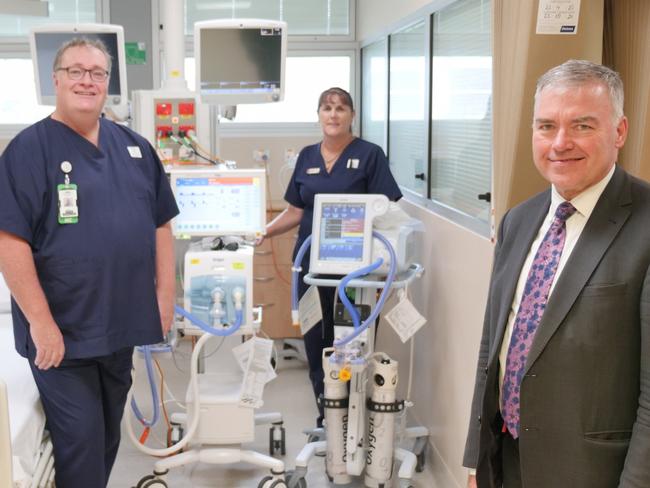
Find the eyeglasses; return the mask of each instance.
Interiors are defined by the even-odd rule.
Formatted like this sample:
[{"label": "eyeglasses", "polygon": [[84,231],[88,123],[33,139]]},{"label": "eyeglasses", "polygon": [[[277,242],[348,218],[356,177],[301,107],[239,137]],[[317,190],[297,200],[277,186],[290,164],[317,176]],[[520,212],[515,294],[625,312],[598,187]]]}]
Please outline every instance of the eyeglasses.
[{"label": "eyeglasses", "polygon": [[86,72],[88,72],[92,81],[97,82],[105,82],[109,75],[108,71],[101,68],[84,69],[84,68],[73,66],[71,67],[61,67],[56,69],[56,71],[66,71],[69,79],[77,81],[82,79],[85,75]]}]

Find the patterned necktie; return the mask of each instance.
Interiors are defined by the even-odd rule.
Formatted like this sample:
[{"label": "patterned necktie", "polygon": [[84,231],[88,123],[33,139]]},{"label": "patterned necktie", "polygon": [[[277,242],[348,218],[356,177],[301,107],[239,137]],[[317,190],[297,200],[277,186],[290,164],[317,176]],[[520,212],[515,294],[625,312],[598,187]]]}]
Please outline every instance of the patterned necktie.
[{"label": "patterned necktie", "polygon": [[520,418],[520,387],[528,355],[539,324],[545,309],[549,293],[564,246],[566,235],[566,220],[577,210],[568,202],[563,202],[557,208],[554,219],[539,247],[532,263],[525,285],[519,308],[516,316],[507,356],[505,374],[501,398],[501,410],[505,425],[514,439],[519,438]]}]

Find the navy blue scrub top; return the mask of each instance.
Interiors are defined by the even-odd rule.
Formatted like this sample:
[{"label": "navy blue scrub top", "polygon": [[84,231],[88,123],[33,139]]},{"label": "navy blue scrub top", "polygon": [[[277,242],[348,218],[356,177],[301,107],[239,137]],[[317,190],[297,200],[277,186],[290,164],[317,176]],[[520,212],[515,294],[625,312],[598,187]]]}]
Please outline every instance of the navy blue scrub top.
[{"label": "navy blue scrub top", "polygon": [[[389,168],[388,162],[382,149],[377,145],[356,137],[343,151],[328,174],[320,150],[320,143],[305,147],[300,153],[295,168],[284,197],[288,203],[304,211],[300,224],[294,256],[306,238],[311,235],[315,195],[319,193],[383,194],[393,201],[400,200],[402,194]],[[301,265],[304,271],[308,270],[309,252],[307,252]]]},{"label": "navy blue scrub top", "polygon": [[[97,147],[64,124],[48,117],[24,130],[13,139],[0,158],[0,230],[14,234],[30,243],[38,276],[55,321],[63,334],[67,359],[106,355],[125,347],[160,342],[162,335],[155,285],[156,229],[170,220],[179,212],[162,166],[152,147],[144,138],[127,128],[100,118],[99,143]],[[58,224],[58,185],[64,182],[63,161],[71,162],[70,182],[78,185],[79,222],[75,224]],[[28,345],[34,347],[29,334],[29,324],[16,303],[12,301],[12,310],[16,350],[25,357]]]}]

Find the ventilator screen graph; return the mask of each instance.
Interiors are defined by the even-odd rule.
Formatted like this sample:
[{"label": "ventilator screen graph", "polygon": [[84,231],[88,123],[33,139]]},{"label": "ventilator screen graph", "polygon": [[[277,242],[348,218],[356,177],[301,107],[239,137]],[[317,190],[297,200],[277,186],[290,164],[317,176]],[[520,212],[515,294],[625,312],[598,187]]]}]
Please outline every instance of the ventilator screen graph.
[{"label": "ventilator screen graph", "polygon": [[364,224],[366,213],[366,203],[334,203],[323,205],[320,232],[320,243],[318,251],[320,260],[339,261],[362,261],[363,257],[364,231]]},{"label": "ventilator screen graph", "polygon": [[256,177],[180,177],[175,180],[175,194],[180,213],[176,218],[175,225],[176,232],[189,235],[221,235],[225,232],[238,235],[254,234],[260,231],[260,215],[264,212],[260,209],[265,205],[260,188],[260,178]]}]

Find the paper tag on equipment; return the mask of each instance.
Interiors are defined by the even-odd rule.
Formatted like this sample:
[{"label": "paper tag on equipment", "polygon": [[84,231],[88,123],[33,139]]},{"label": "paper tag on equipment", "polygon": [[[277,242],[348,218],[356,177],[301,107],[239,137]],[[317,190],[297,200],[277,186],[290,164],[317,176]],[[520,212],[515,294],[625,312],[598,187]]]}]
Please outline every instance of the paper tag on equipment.
[{"label": "paper tag on equipment", "polygon": [[263,405],[262,397],[265,384],[273,379],[277,376],[271,365],[271,356],[273,344],[272,340],[254,337],[253,338],[238,346],[233,349],[233,353],[244,372],[244,375],[239,404],[243,407],[253,408],[257,408]]},{"label": "paper tag on equipment", "polygon": [[404,343],[408,341],[426,322],[426,319],[419,313],[408,299],[404,298],[392,309],[388,313],[384,315],[384,319],[390,324],[393,329]]},{"label": "paper tag on equipment", "polygon": [[315,326],[318,322],[322,320],[322,312],[319,293],[317,287],[311,285],[299,302],[299,317],[301,332],[304,335]]}]

